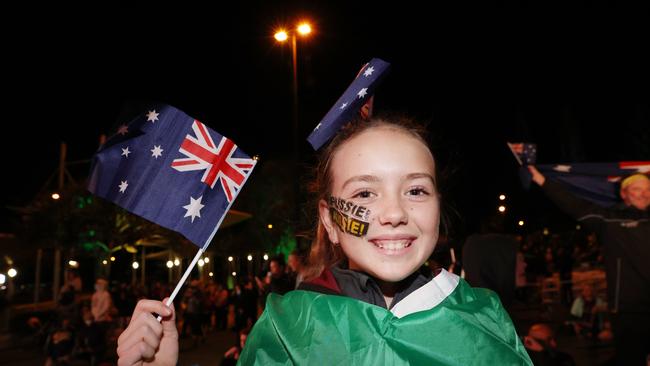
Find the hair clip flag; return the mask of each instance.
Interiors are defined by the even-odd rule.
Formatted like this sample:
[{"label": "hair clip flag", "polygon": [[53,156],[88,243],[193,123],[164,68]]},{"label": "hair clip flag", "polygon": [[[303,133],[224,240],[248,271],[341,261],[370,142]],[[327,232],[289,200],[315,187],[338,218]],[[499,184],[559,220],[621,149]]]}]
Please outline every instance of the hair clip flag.
[{"label": "hair clip flag", "polygon": [[318,124],[307,139],[314,149],[317,150],[333,137],[340,129],[344,124],[354,119],[358,112],[362,118],[367,119],[371,117],[372,103],[372,98],[376,88],[387,73],[389,69],[390,64],[378,58],[374,58],[366,64],[365,64],[354,80],[325,116]]}]

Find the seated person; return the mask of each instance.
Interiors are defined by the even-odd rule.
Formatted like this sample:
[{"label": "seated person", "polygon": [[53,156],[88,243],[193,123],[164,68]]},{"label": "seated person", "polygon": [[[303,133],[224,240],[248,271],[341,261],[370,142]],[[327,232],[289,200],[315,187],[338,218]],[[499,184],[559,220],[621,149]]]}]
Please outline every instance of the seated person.
[{"label": "seated person", "polygon": [[607,311],[607,303],[602,299],[594,295],[593,287],[589,285],[584,285],[581,293],[573,302],[570,312],[573,319],[569,322],[572,325],[576,335],[581,336],[585,336],[590,338],[598,336],[603,329],[604,318]]},{"label": "seated person", "polygon": [[553,331],[549,325],[538,323],[531,326],[529,330],[528,335],[524,337],[524,345],[532,361],[535,366],[574,366],[575,362],[570,355],[557,349],[557,343]]}]

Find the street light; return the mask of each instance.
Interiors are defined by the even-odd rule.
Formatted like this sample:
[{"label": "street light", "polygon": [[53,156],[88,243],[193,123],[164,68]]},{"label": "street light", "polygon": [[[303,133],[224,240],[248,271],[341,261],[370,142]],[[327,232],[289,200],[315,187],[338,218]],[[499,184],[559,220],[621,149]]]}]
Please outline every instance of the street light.
[{"label": "street light", "polygon": [[294,142],[294,145],[297,140],[298,114],[298,93],[297,60],[297,38],[296,34],[303,37],[309,35],[312,31],[311,25],[307,22],[303,21],[297,25],[295,29],[289,31],[282,29],[278,30],[274,35],[274,37],[278,42],[282,43],[290,39],[292,50],[292,81],[293,103]]},{"label": "street light", "polygon": [[[293,120],[293,149],[294,169],[297,169],[298,159],[298,96],[297,53],[297,36],[304,37],[308,36],[312,31],[311,25],[305,21],[301,21],[295,28],[290,30],[280,29],[273,35],[277,42],[283,43],[290,39],[292,52],[292,84],[293,104],[292,108]],[[297,208],[298,204],[298,193],[299,187],[294,183],[294,196],[296,209],[294,211],[297,220],[299,213]]]}]

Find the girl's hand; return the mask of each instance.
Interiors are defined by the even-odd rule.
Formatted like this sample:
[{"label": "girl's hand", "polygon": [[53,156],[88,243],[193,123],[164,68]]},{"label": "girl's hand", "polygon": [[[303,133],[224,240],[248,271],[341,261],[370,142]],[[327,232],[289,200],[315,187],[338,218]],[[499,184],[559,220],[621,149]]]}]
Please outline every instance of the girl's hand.
[{"label": "girl's hand", "polygon": [[[118,338],[118,344],[117,353],[119,357],[118,362],[119,366],[141,365],[145,364],[169,366],[176,366],[178,358],[178,333],[175,321],[175,312],[173,306],[167,307],[162,301],[148,300],[140,300],[135,308],[128,326]],[[153,313],[161,315],[163,320],[159,323]]]}]

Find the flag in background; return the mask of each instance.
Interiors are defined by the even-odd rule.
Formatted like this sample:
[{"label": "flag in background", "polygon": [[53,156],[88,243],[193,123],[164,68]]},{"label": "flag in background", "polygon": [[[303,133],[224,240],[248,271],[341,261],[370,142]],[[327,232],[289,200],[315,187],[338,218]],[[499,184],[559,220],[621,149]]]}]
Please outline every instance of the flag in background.
[{"label": "flag in background", "polygon": [[539,171],[547,178],[554,179],[564,184],[571,191],[577,195],[592,202],[605,206],[610,206],[620,202],[618,191],[621,180],[630,175],[638,173],[650,174],[650,161],[636,161],[634,162],[597,163],[555,164],[550,164],[536,165]]},{"label": "flag in background", "polygon": [[345,123],[349,122],[355,118],[357,114],[366,119],[370,118],[372,111],[372,101],[376,88],[387,73],[390,64],[378,58],[373,58],[371,61],[364,65],[354,80],[351,84],[318,124],[307,139],[314,149],[317,150],[333,137]]},{"label": "flag in background", "polygon": [[535,164],[536,160],[536,155],[537,149],[536,144],[530,143],[512,143],[508,142],[507,144],[516,159],[520,165],[531,165]]},{"label": "flag in background", "polygon": [[108,139],[94,155],[88,188],[92,193],[111,201],[129,211],[164,227],[182,234],[196,245],[204,249],[208,245],[233,202],[250,174],[256,163],[230,140],[179,110],[168,105],[157,105],[135,118],[128,124],[121,125],[114,136]]}]

